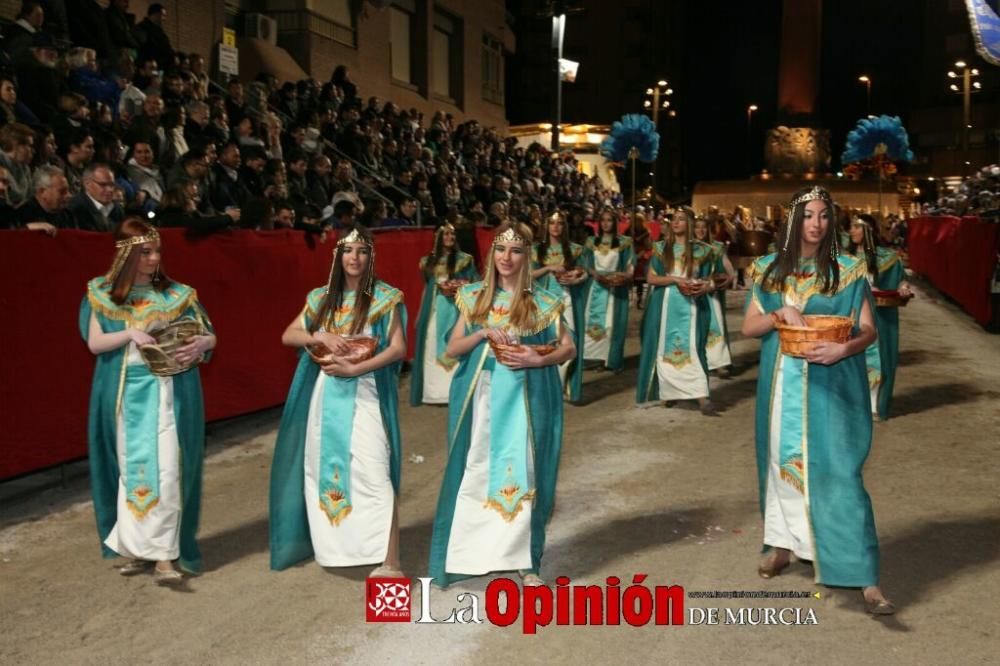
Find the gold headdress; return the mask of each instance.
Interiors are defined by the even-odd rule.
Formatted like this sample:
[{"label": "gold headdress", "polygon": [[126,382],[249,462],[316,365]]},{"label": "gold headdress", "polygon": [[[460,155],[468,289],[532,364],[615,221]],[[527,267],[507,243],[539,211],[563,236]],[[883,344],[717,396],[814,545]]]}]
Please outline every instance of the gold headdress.
[{"label": "gold headdress", "polygon": [[496,235],[493,241],[494,247],[497,243],[504,242],[514,242],[527,245],[527,241],[523,236],[519,235],[513,226],[509,226],[503,233]]},{"label": "gold headdress", "polygon": [[[816,185],[811,188],[805,193],[794,198],[789,205],[784,227],[784,239],[782,251],[787,251],[792,229],[793,218],[796,207],[800,204],[815,200],[821,200],[825,202],[832,208],[834,204],[832,197],[827,189]],[[836,249],[837,245],[836,240],[831,247],[831,258],[835,258],[837,251]]]},{"label": "gold headdress", "polygon": [[331,266],[327,287],[327,293],[329,294],[332,288],[332,283],[334,270],[337,260],[337,250],[348,243],[359,243],[365,245],[369,252],[369,261],[366,270],[366,274],[362,282],[362,289],[366,294],[371,295],[375,279],[375,251],[373,241],[360,233],[357,227],[353,227],[349,234],[338,239],[333,253],[334,259]]},{"label": "gold headdress", "polygon": [[122,239],[115,242],[117,250],[114,260],[110,269],[106,276],[107,280],[112,283],[116,280],[124,266],[134,246],[140,246],[146,243],[154,243],[159,244],[160,237],[156,229],[152,229],[147,233],[142,235]]}]

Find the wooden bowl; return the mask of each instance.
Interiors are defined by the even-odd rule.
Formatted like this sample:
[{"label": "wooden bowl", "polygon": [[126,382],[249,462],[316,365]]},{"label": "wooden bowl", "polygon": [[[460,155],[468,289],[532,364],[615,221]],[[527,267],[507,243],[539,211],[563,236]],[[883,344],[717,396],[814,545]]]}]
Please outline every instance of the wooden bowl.
[{"label": "wooden bowl", "polygon": [[786,355],[801,358],[811,351],[816,344],[822,342],[845,343],[849,339],[854,323],[850,317],[830,315],[804,315],[807,326],[794,326],[782,323],[776,323],[774,328],[778,331],[782,354]]},{"label": "wooden bowl", "polygon": [[615,288],[629,285],[632,281],[631,277],[626,273],[619,273],[614,273],[604,276],[605,282],[608,287]]},{"label": "wooden bowl", "polygon": [[873,294],[875,301],[877,307],[905,307],[913,296],[912,294],[903,295],[897,290],[880,290],[874,289]]},{"label": "wooden bowl", "polygon": [[488,342],[496,358],[502,363],[509,364],[509,361],[506,355],[513,352],[519,352],[529,348],[535,350],[539,355],[544,356],[553,352],[556,348],[556,344],[538,344],[534,345],[524,344],[508,344],[498,343],[488,339]]},{"label": "wooden bowl", "polygon": [[585,274],[585,269],[577,267],[559,274],[556,278],[558,283],[565,285],[569,285],[577,281]]},{"label": "wooden bowl", "polygon": [[152,374],[159,376],[172,376],[184,372],[201,363],[201,358],[197,358],[192,363],[182,364],[176,360],[175,353],[182,347],[194,336],[203,335],[205,331],[201,323],[193,319],[184,318],[172,322],[163,328],[150,332],[156,343],[139,346],[140,355]]},{"label": "wooden bowl", "polygon": [[[372,358],[375,354],[378,342],[378,337],[356,335],[342,336],[348,344],[349,351],[340,357],[350,363],[355,364]],[[318,363],[327,363],[336,356],[325,344],[316,342],[305,346],[308,354]]]},{"label": "wooden bowl", "polygon": [[453,298],[459,289],[466,284],[468,284],[468,280],[460,279],[453,279],[437,284],[438,288],[441,293],[449,298]]}]

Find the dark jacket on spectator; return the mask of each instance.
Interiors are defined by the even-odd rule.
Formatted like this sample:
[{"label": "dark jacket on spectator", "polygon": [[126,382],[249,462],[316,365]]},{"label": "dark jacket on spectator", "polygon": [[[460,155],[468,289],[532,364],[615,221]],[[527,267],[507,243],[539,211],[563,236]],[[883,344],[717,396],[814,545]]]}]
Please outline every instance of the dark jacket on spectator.
[{"label": "dark jacket on spectator", "polygon": [[134,34],[134,16],[118,8],[113,3],[106,11],[106,17],[111,44],[118,53],[124,49],[138,49],[139,43]]},{"label": "dark jacket on spectator", "polygon": [[33,197],[15,212],[15,225],[21,228],[31,222],[47,222],[58,228],[66,229],[69,228],[77,228],[77,223],[75,217],[68,209],[50,213],[44,210],[38,202],[36,198]]},{"label": "dark jacket on spectator", "polygon": [[17,23],[12,23],[4,30],[4,39],[2,43],[3,48],[8,54],[12,60],[16,60],[28,50],[31,46],[33,37],[33,33],[28,30]]},{"label": "dark jacket on spectator", "polygon": [[306,174],[307,184],[306,195],[311,204],[321,209],[321,210],[330,205],[332,196],[329,187],[328,181],[310,169]]},{"label": "dark jacket on spectator", "polygon": [[223,211],[227,208],[232,207],[243,208],[252,196],[249,190],[244,185],[241,172],[237,172],[237,178],[233,179],[221,164],[215,164],[213,168],[214,180],[210,195],[211,202],[216,211]]},{"label": "dark jacket on spectator", "polygon": [[16,65],[16,70],[18,81],[18,98],[43,122],[50,123],[57,111],[56,105],[58,98],[64,87],[63,82],[57,69],[46,67],[37,61],[29,51],[23,54]]},{"label": "dark jacket on spectator", "polygon": [[92,49],[96,51],[98,59],[106,60],[111,56],[112,44],[109,28],[104,9],[94,0],[77,0],[70,4],[70,35],[75,45]]},{"label": "dark jacket on spectator", "polygon": [[147,17],[135,28],[135,34],[139,42],[139,62],[150,58],[155,59],[161,70],[167,71],[172,68],[174,52],[169,39],[162,27],[151,21]]},{"label": "dark jacket on spectator", "polygon": [[71,199],[68,209],[75,217],[77,228],[83,230],[111,232],[124,218],[124,211],[118,204],[114,204],[107,218],[102,215],[85,191],[81,191]]}]

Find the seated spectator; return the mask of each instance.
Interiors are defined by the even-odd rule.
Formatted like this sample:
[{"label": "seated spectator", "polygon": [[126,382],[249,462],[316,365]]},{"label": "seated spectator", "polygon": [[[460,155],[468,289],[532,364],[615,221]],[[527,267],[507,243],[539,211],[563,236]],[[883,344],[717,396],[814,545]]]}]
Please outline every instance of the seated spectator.
[{"label": "seated spectator", "polygon": [[341,200],[336,203],[333,208],[333,227],[336,229],[346,229],[353,228],[355,223],[356,207],[350,200]]},{"label": "seated spectator", "polygon": [[58,153],[58,145],[52,128],[45,125],[39,125],[34,128],[35,136],[34,144],[36,148],[35,155],[31,165],[33,171],[42,166],[56,166],[61,170],[65,170],[65,163]]},{"label": "seated spectator", "polygon": [[286,182],[288,190],[288,198],[295,206],[300,216],[305,206],[310,204],[307,193],[308,187],[306,177],[306,172],[308,168],[308,160],[306,154],[302,151],[297,149],[290,154],[286,166]]},{"label": "seated spectator", "polygon": [[84,230],[111,232],[124,218],[124,209],[114,201],[115,193],[115,183],[113,174],[107,165],[100,163],[93,163],[86,168],[83,175],[83,191],[76,194],[68,205],[76,220],[77,228]]},{"label": "seated spectator", "polygon": [[189,150],[166,175],[166,184],[169,190],[179,184],[194,183],[198,189],[197,208],[203,213],[213,215],[215,211],[211,204],[208,178],[209,170],[209,162],[205,150],[200,148]]},{"label": "seated spectator", "polygon": [[5,167],[0,166],[0,229],[10,229],[17,228],[17,223],[16,212],[7,202],[9,175]]},{"label": "seated spectator", "polygon": [[293,229],[295,226],[295,219],[296,217],[294,207],[286,201],[280,201],[274,205],[274,215],[271,226],[275,229]]},{"label": "seated spectator", "polygon": [[389,217],[387,205],[384,200],[378,199],[366,206],[361,219],[361,224],[367,228],[378,228],[384,226],[385,220]]},{"label": "seated spectator", "polygon": [[210,110],[208,104],[202,101],[190,101],[186,107],[186,114],[187,118],[184,128],[184,137],[188,145],[203,144],[214,142],[214,137],[208,131],[210,119]]},{"label": "seated spectator", "polygon": [[159,156],[166,142],[166,134],[161,124],[161,118],[164,112],[164,104],[159,94],[152,93],[146,96],[142,104],[142,114],[132,120],[126,136],[126,143],[131,144],[138,140],[142,139],[154,146],[155,151]]},{"label": "seated spectator", "polygon": [[184,129],[186,121],[186,113],[183,107],[179,106],[167,107],[162,119],[162,126],[165,138],[161,147],[160,158],[161,163],[164,168],[170,168],[183,156],[188,152],[189,146],[184,135]]},{"label": "seated spectator", "polygon": [[332,164],[330,159],[322,154],[317,154],[312,158],[309,169],[306,175],[307,183],[306,195],[310,203],[322,209],[329,205],[331,201],[331,188],[330,175],[332,171]]},{"label": "seated spectator", "polygon": [[43,230],[53,235],[54,229],[76,228],[76,219],[67,209],[72,196],[65,177],[56,166],[42,166],[35,172],[33,182],[34,196],[16,211],[17,224],[22,228]]},{"label": "seated spectator", "polygon": [[0,131],[0,166],[4,167],[7,173],[7,203],[13,208],[18,208],[30,199],[32,194],[32,179],[30,167],[34,154],[34,132],[28,127],[19,123],[5,125]]},{"label": "seated spectator", "polygon": [[204,234],[226,230],[240,221],[240,210],[231,210],[222,215],[203,215],[197,211],[199,194],[194,183],[186,183],[174,186],[168,189],[161,200],[160,205],[156,213],[156,221],[159,227],[173,227],[184,228],[195,233]]},{"label": "seated spectator", "polygon": [[18,93],[20,98],[35,115],[43,122],[51,123],[56,111],[55,103],[64,85],[63,80],[56,68],[58,60],[58,53],[52,36],[42,31],[33,35],[31,47],[19,57],[15,64],[19,87]]},{"label": "seated spectator", "polygon": [[210,197],[212,205],[216,211],[224,211],[230,208],[237,208],[242,209],[253,196],[247,188],[243,181],[240,170],[241,158],[239,146],[235,142],[230,142],[223,147],[212,170],[214,175],[211,185]]},{"label": "seated spectator", "polygon": [[69,86],[71,90],[82,95],[91,103],[102,103],[113,109],[117,109],[121,93],[121,88],[117,82],[111,78],[103,76],[98,70],[96,50],[80,47],[76,47],[70,50],[66,58],[67,65],[70,67]]},{"label": "seated spectator", "polygon": [[19,59],[32,45],[33,36],[42,30],[45,18],[45,13],[40,0],[22,0],[21,7],[14,23],[9,26],[4,34],[3,47],[13,62]]},{"label": "seated spectator", "polygon": [[127,163],[127,172],[129,180],[141,191],[145,192],[148,199],[154,204],[154,208],[158,205],[164,193],[165,185],[162,175],[156,163],[156,156],[152,146],[147,141],[139,140],[132,145],[130,158]]},{"label": "seated spectator", "polygon": [[16,85],[11,75],[4,73],[0,73],[0,125],[6,125],[18,122],[16,112],[17,95],[16,94]]},{"label": "seated spectator", "polygon": [[397,216],[385,220],[382,225],[384,227],[389,227],[416,226],[415,217],[418,205],[417,200],[411,197],[403,198],[399,207]]},{"label": "seated spectator", "polygon": [[84,171],[92,162],[94,155],[94,141],[90,131],[84,128],[76,128],[65,142],[66,150],[64,157],[66,175],[71,193],[75,195],[82,191]]}]

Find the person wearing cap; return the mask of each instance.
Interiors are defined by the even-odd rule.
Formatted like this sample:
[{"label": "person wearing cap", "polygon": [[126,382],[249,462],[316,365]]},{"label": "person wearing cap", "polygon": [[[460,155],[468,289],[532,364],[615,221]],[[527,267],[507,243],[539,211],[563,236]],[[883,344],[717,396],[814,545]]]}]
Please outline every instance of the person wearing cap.
[{"label": "person wearing cap", "polygon": [[53,37],[46,32],[38,32],[33,35],[31,45],[15,62],[16,73],[20,85],[19,94],[22,102],[43,122],[50,123],[56,112],[56,103],[63,86],[63,80],[56,68],[58,53]]}]

